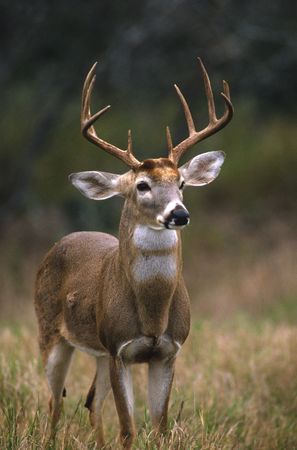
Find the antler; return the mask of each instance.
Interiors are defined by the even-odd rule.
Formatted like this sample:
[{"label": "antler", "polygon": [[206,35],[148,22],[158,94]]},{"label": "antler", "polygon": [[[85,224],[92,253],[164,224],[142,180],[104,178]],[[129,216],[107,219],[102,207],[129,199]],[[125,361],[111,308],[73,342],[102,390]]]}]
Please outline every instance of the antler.
[{"label": "antler", "polygon": [[223,92],[221,94],[225,102],[225,111],[222,117],[218,119],[216,116],[215,104],[210,80],[206,70],[200,58],[198,58],[202,72],[208,105],[209,123],[204,129],[197,131],[187,102],[177,85],[174,85],[182,105],[187,123],[189,133],[189,137],[184,140],[173,148],[169,127],[166,128],[169,157],[176,165],[184,153],[191,147],[200,141],[217,132],[228,124],[232,118],[233,114],[233,106],[231,102],[229,86],[227,82],[223,81]]},{"label": "antler", "polygon": [[107,152],[117,157],[130,167],[135,168],[141,164],[134,156],[132,150],[132,141],[131,130],[128,131],[128,145],[127,150],[123,150],[109,143],[98,137],[93,125],[97,120],[101,116],[110,108],[110,104],[93,115],[91,115],[90,108],[90,99],[96,77],[95,73],[97,61],[90,70],[85,80],[82,96],[81,123],[81,130],[84,137]]}]

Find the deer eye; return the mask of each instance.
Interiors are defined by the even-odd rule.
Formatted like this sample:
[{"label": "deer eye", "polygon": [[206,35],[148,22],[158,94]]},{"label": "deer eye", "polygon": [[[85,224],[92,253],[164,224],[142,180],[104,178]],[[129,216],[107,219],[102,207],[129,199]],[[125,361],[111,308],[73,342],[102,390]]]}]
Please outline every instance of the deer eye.
[{"label": "deer eye", "polygon": [[147,182],[142,181],[137,184],[137,190],[140,191],[150,191],[151,189]]},{"label": "deer eye", "polygon": [[185,181],[182,181],[181,186],[180,184],[179,188],[181,191],[184,187],[185,183]]}]

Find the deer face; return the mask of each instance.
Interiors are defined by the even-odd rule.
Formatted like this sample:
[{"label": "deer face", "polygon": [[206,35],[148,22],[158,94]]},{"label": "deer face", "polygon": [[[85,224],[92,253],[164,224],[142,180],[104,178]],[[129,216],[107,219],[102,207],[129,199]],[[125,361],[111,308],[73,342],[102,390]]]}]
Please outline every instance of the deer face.
[{"label": "deer face", "polygon": [[102,200],[117,195],[123,196],[129,200],[137,218],[137,222],[154,229],[181,229],[189,223],[190,216],[183,202],[183,189],[187,186],[200,186],[208,184],[216,178],[224,161],[224,152],[217,151],[200,154],[178,169],[174,163],[166,158],[152,159],[146,160],[135,170],[122,175],[118,175],[104,172],[82,172],[70,175],[70,180],[86,197],[96,200]]},{"label": "deer face", "polygon": [[154,159],[145,160],[136,173],[134,183],[132,189],[132,195],[135,199],[136,207],[138,211],[138,221],[154,229],[178,229],[182,228],[189,223],[189,214],[183,203],[183,192],[184,182],[175,164],[168,159],[164,158]]}]

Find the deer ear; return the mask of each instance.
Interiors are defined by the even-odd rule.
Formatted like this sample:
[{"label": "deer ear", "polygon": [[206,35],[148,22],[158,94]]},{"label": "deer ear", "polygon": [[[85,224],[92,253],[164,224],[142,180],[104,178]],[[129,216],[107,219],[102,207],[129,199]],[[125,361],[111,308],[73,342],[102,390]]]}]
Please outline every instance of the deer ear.
[{"label": "deer ear", "polygon": [[225,158],[225,153],[221,151],[213,151],[198,155],[189,161],[179,169],[181,175],[184,179],[185,185],[194,186],[202,186],[208,184],[214,180],[218,175]]},{"label": "deer ear", "polygon": [[82,194],[91,199],[98,200],[103,200],[111,197],[115,195],[120,194],[118,187],[118,182],[120,175],[110,173],[93,171],[88,171],[84,172],[74,173],[68,176],[71,182]]}]

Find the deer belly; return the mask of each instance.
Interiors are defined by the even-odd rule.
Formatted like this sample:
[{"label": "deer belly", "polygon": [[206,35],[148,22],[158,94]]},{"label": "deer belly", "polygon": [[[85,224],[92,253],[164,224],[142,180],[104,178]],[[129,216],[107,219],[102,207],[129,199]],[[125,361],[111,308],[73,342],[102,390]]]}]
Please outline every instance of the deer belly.
[{"label": "deer belly", "polygon": [[117,356],[122,358],[124,362],[129,363],[138,363],[147,362],[154,358],[159,359],[163,359],[172,357],[176,355],[181,346],[177,341],[173,341],[169,336],[163,335],[161,337],[157,338],[146,336],[142,336],[138,338],[125,342],[118,347]]}]

